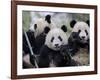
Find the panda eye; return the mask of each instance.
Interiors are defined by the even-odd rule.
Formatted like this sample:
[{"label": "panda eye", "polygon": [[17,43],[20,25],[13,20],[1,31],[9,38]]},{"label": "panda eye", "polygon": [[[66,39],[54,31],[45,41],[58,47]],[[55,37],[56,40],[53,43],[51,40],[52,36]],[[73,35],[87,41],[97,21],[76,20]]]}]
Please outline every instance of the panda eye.
[{"label": "panda eye", "polygon": [[34,24],[34,29],[38,28],[37,27],[37,24]]},{"label": "panda eye", "polygon": [[82,31],[79,29],[78,32],[79,33]]},{"label": "panda eye", "polygon": [[62,40],[62,39],[59,35],[58,37],[60,40],[61,42]]},{"label": "panda eye", "polygon": [[87,29],[86,31],[85,29],[86,35],[88,35]]},{"label": "panda eye", "polygon": [[54,38],[55,37],[52,37],[51,42],[53,42]]}]

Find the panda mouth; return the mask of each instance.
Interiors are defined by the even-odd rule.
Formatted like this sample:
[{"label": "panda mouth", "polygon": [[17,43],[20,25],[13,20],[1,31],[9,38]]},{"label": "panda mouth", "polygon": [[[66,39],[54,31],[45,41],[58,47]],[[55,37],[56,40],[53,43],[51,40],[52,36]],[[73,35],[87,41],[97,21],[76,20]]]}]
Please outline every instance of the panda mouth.
[{"label": "panda mouth", "polygon": [[57,46],[53,48],[59,49],[62,47],[59,46]]},{"label": "panda mouth", "polygon": [[80,39],[80,42],[85,43],[87,43],[87,40],[84,39]]},{"label": "panda mouth", "polygon": [[87,41],[86,40],[82,40],[83,43],[87,43]]}]

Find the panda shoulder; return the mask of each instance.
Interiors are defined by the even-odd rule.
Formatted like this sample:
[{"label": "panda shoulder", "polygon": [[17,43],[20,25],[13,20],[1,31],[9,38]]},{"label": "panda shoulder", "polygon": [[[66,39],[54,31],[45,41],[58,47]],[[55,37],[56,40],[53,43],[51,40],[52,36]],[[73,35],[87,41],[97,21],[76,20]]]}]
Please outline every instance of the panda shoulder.
[{"label": "panda shoulder", "polygon": [[40,50],[40,55],[49,55],[47,54],[51,51],[50,50],[46,45],[43,45]]}]

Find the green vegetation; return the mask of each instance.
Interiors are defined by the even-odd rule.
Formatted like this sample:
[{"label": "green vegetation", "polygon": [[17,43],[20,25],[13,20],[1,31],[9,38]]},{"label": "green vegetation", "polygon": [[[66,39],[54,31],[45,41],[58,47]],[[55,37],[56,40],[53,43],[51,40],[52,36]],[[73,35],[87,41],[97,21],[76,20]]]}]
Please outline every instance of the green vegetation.
[{"label": "green vegetation", "polygon": [[31,20],[30,12],[28,11],[23,11],[22,17],[23,27],[26,32],[29,28]]}]

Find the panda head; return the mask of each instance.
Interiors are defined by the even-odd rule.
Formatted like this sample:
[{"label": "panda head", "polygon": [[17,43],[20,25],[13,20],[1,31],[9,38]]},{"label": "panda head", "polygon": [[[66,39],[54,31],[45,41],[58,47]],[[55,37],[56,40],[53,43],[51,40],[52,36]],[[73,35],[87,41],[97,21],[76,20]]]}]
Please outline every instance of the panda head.
[{"label": "panda head", "polygon": [[89,28],[89,20],[85,21],[87,22],[79,21],[72,20],[70,23],[70,25],[73,29],[72,28],[72,33],[77,33],[77,35],[79,39],[80,42],[85,43],[89,40],[90,33]]},{"label": "panda head", "polygon": [[[68,39],[66,34],[67,30],[67,27],[63,25],[60,30],[60,28],[55,28],[51,30],[50,29],[46,29],[46,34],[48,31],[48,34],[46,36],[45,45],[49,48],[56,51],[60,50],[60,49],[62,45],[66,45],[68,43]],[[49,32],[49,30],[50,30],[50,31]]]},{"label": "panda head", "polygon": [[50,28],[54,27],[52,24],[51,20],[51,16],[50,15],[46,15],[45,18],[41,18],[37,19],[32,23],[30,25],[30,30],[35,33],[34,34],[35,37],[41,34],[42,33],[43,33],[45,27],[49,27]]}]

